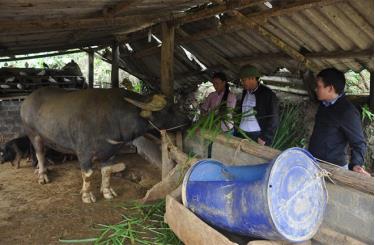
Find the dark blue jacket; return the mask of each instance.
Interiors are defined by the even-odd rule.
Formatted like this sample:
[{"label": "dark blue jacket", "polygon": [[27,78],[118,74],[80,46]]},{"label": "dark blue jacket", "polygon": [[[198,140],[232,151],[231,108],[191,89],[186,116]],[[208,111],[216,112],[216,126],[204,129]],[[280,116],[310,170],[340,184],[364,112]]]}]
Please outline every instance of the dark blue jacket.
[{"label": "dark blue jacket", "polygon": [[349,145],[351,150],[351,158],[349,164],[350,170],[355,165],[363,165],[366,148],[366,144],[361,123],[360,115],[357,109],[347,99],[345,95],[340,98],[334,104],[327,107],[321,104],[318,109],[315,119],[315,124],[313,132],[310,139],[309,150],[313,155],[315,157],[335,164],[341,166],[348,164],[347,159],[348,160],[346,147]]}]

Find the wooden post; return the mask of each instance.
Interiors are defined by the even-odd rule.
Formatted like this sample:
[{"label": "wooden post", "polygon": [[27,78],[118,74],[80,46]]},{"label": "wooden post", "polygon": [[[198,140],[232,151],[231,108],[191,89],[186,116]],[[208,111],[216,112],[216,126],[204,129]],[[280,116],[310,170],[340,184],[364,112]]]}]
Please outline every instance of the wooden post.
[{"label": "wooden post", "polygon": [[174,163],[169,154],[168,149],[169,140],[170,139],[166,138],[172,136],[165,131],[166,130],[161,130],[161,148],[162,166],[162,178],[163,180],[174,167]]},{"label": "wooden post", "polygon": [[88,72],[89,72],[88,76],[89,84],[89,88],[93,88],[94,80],[94,51],[92,50],[91,49],[88,53]]},{"label": "wooden post", "polygon": [[174,44],[174,26],[166,22],[161,23],[162,29],[162,36],[161,59],[161,70],[160,74],[161,86],[161,91],[167,96],[173,95],[173,78]]},{"label": "wooden post", "polygon": [[316,101],[315,92],[315,86],[316,88],[315,82],[315,78],[314,73],[310,70],[305,70],[307,71],[301,72],[303,83],[305,88],[308,93],[309,97],[311,101]]},{"label": "wooden post", "polygon": [[177,130],[175,139],[176,141],[176,145],[182,152],[183,150],[183,138],[182,131],[178,131]]},{"label": "wooden post", "polygon": [[119,86],[119,47],[118,42],[114,42],[114,43],[112,46],[112,63],[111,78],[111,82],[112,88],[118,88]]}]

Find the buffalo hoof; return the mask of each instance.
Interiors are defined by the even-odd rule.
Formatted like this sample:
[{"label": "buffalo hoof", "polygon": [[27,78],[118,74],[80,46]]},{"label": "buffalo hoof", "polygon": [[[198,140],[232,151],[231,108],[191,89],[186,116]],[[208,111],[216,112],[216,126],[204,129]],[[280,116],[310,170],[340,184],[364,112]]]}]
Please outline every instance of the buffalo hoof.
[{"label": "buffalo hoof", "polygon": [[108,188],[104,188],[100,191],[103,193],[104,198],[108,200],[112,199],[117,196],[116,192],[110,187]]},{"label": "buffalo hoof", "polygon": [[39,184],[44,184],[49,183],[49,180],[47,174],[43,173],[41,174],[39,174],[38,181]]},{"label": "buffalo hoof", "polygon": [[83,192],[82,195],[82,199],[83,203],[95,203],[96,201],[96,199],[92,192]]}]

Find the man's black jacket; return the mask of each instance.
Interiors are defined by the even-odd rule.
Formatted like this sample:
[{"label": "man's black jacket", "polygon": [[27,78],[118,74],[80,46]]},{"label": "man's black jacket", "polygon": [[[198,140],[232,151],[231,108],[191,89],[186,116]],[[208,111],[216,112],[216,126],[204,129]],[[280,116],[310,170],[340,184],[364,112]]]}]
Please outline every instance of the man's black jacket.
[{"label": "man's black jacket", "polygon": [[345,95],[337,100],[334,104],[327,107],[321,104],[318,109],[315,119],[315,124],[313,132],[310,139],[309,150],[313,155],[313,156],[340,166],[343,166],[347,164],[346,148],[349,143],[351,150],[351,157],[349,167],[351,170],[354,165],[363,165],[366,148],[366,144],[363,133],[360,116],[358,110],[347,99]]},{"label": "man's black jacket", "polygon": [[[258,89],[253,93],[256,98],[256,105],[254,109],[256,112],[255,116],[258,122],[261,129],[261,133],[260,138],[266,142],[266,145],[271,145],[276,131],[279,124],[279,103],[277,98],[275,94],[272,90],[265,86],[260,83]],[[243,101],[246,95],[247,90],[243,90],[242,97],[239,104],[237,104],[237,111],[242,113],[242,107]]]}]

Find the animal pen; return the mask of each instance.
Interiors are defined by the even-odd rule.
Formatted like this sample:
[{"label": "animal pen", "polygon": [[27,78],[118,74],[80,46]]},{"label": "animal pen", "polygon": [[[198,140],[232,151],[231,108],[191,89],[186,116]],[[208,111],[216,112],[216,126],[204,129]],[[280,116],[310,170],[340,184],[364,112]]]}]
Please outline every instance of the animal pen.
[{"label": "animal pen", "polygon": [[[141,0],[45,1],[3,0],[0,4],[0,62],[4,62],[78,52],[86,52],[88,57],[88,67],[87,88],[94,88],[94,56],[111,64],[111,87],[116,88],[120,87],[119,68],[141,79],[151,91],[160,91],[170,99],[184,100],[197,89],[197,85],[209,80],[212,71],[224,71],[234,85],[239,83],[238,72],[241,65],[252,64],[264,74],[262,82],[274,90],[306,97],[310,102],[314,100],[315,74],[326,67],[334,67],[343,72],[350,71],[360,72],[365,69],[370,72],[369,94],[353,95],[352,101],[360,104],[367,103],[373,111],[373,89],[374,2],[370,0],[267,0],[216,0],[212,1],[184,0]],[[173,134],[161,130],[160,135],[148,134],[133,141],[138,153],[155,167],[144,166],[157,176],[160,172],[161,179],[149,181],[143,201],[151,201],[166,198],[165,221],[184,244],[288,244],[284,241],[244,240],[208,225],[181,203],[181,182],[188,167],[207,155],[206,139],[213,139],[203,131],[190,138],[180,132]],[[338,244],[374,244],[374,194],[373,177],[365,178],[356,173],[322,163],[320,167],[328,171],[333,182],[327,180],[328,202],[322,225],[314,237],[305,243]],[[19,105],[29,93],[38,88],[48,86],[57,86],[72,90],[83,89],[84,75],[46,69],[32,69],[0,68],[0,144],[24,133],[19,116]],[[251,165],[272,160],[279,154],[279,150],[219,134],[213,141],[212,157],[222,162],[234,165],[246,164]],[[25,220],[38,219],[47,224],[51,222],[51,230],[57,234],[48,238],[48,243],[57,243],[59,237],[72,234],[60,227],[57,221],[53,221],[53,214],[61,212],[50,209],[51,215],[44,214],[41,208],[35,210],[35,215],[31,217],[26,216],[26,199],[21,195],[16,199],[20,206],[18,211]],[[74,210],[64,206],[60,211],[70,217],[82,216],[82,222],[118,222],[111,220],[94,218],[90,220],[88,212],[103,212],[104,218],[113,217],[111,202],[99,201],[100,209],[81,207],[66,200],[71,205],[77,206]],[[68,192],[52,183],[48,186],[32,186],[40,199],[36,201],[36,205],[44,205],[51,201],[46,195]],[[1,230],[14,229],[13,219],[5,214],[12,202],[2,199],[0,206]],[[0,180],[6,181],[8,175],[14,175],[19,180],[24,178],[19,170],[1,168]],[[12,197],[12,183],[1,182],[0,192],[1,198]],[[78,177],[64,168],[62,172],[73,179]],[[12,242],[11,238],[0,236],[0,243]],[[78,191],[68,197],[80,201]],[[52,202],[53,206],[63,202],[66,196]],[[55,172],[52,178],[58,181],[63,178]],[[132,162],[142,162],[139,157],[130,158]],[[31,242],[44,243],[40,236]],[[142,191],[133,186],[138,198]],[[120,194],[119,201],[124,201],[127,197]],[[39,231],[35,228],[26,236]],[[194,157],[189,156],[188,152],[195,152]],[[31,191],[27,200],[33,200]],[[77,191],[79,183],[73,182]],[[123,179],[115,182],[124,184]],[[25,173],[31,179],[33,174]]]}]

